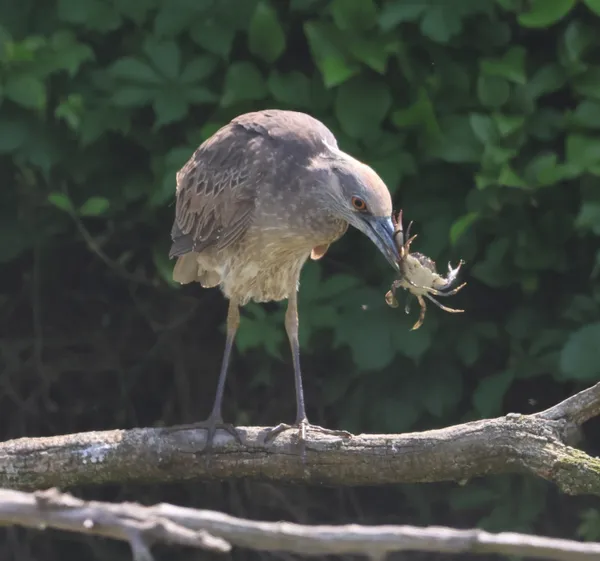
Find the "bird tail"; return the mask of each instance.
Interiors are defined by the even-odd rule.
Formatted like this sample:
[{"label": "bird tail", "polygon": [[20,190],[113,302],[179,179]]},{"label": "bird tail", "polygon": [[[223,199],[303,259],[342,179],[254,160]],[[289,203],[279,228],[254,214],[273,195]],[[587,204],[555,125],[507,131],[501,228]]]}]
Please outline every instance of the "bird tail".
[{"label": "bird tail", "polygon": [[220,283],[220,275],[215,272],[206,271],[199,266],[198,259],[198,253],[192,252],[178,257],[173,272],[173,280],[182,284],[187,284],[193,282],[200,282],[204,288],[208,288],[216,286]]},{"label": "bird tail", "polygon": [[193,252],[177,257],[177,261],[174,267],[173,274],[173,280],[182,284],[187,284],[198,280],[198,268],[197,254]]}]

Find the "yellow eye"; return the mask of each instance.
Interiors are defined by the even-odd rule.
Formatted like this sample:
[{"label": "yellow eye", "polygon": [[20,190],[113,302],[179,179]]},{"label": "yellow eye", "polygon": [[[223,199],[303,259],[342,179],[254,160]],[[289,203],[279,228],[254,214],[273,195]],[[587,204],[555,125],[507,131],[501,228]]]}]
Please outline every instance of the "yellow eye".
[{"label": "yellow eye", "polygon": [[355,209],[359,211],[366,211],[367,207],[367,206],[363,199],[359,198],[360,197],[353,196],[352,199],[352,204]]}]

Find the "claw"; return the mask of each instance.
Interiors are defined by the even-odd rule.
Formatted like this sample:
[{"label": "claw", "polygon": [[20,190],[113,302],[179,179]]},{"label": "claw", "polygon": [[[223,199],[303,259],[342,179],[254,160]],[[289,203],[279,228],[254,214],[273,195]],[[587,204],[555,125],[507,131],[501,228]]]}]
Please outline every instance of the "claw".
[{"label": "claw", "polygon": [[212,418],[210,416],[207,420],[190,425],[191,428],[198,428],[207,430],[206,443],[203,452],[207,453],[212,450],[213,442],[217,429],[223,430],[229,434],[235,439],[237,443],[241,445],[242,443],[241,439],[235,427],[230,423],[224,423],[220,416]]},{"label": "claw", "polygon": [[315,425],[310,424],[308,420],[305,418],[291,425],[290,424],[282,423],[272,428],[268,429],[263,442],[266,444],[272,440],[281,433],[288,430],[297,429],[298,431],[298,439],[301,443],[306,442],[306,431],[313,431],[334,436],[340,436],[344,438],[351,438],[353,435],[347,431],[329,429]]},{"label": "claw", "polygon": [[461,259],[458,264],[456,268],[452,268],[451,264],[452,263],[448,262],[448,278],[447,276],[448,285],[450,285],[455,281],[457,277],[461,267],[465,262]]}]

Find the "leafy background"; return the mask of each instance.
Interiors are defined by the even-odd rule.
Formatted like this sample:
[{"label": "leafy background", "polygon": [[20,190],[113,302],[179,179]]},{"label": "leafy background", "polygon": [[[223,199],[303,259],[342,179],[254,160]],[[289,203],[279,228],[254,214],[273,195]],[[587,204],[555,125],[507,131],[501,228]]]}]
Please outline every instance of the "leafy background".
[{"label": "leafy background", "polygon": [[[309,417],[313,422],[360,432],[397,432],[423,429],[512,412],[535,412],[597,381],[600,375],[600,183],[600,0],[288,0],[21,0],[0,2],[0,355],[0,439],[203,420],[210,410],[222,351],[225,304],[218,291],[173,285],[168,254],[175,174],[199,143],[240,112],[275,107],[306,111],[326,122],[344,149],[375,167],[419,235],[415,247],[440,263],[465,258],[467,287],[449,303],[468,311],[450,316],[431,306],[422,329],[410,333],[417,309],[408,316],[383,302],[393,274],[369,241],[353,230],[333,246],[324,260],[308,263],[302,275],[300,298],[301,333]],[[467,483],[348,489],[305,488],[247,482],[74,489],[79,495],[114,500],[168,501],[256,518],[318,522],[407,523],[539,532],[548,535],[600,540],[600,512],[594,499],[562,496],[541,480],[516,476],[487,478]],[[246,307],[225,403],[226,417],[236,423],[271,425],[294,417],[292,369],[279,305]],[[0,547],[1,560],[130,559],[126,546],[96,539],[4,529]],[[156,552],[161,559],[193,559],[205,554],[170,548]],[[590,422],[583,447],[598,453],[599,424]],[[237,550],[237,559],[257,556]]]}]

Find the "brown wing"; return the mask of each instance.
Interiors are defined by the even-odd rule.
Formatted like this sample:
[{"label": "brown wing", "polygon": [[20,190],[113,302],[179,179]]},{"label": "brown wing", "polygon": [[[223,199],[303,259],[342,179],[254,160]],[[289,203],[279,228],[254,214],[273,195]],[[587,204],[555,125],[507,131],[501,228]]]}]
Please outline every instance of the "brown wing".
[{"label": "brown wing", "polygon": [[239,239],[245,232],[252,220],[257,191],[264,176],[270,172],[268,155],[261,152],[261,146],[243,130],[237,130],[229,124],[221,129],[201,145],[177,175],[176,215],[171,234],[173,243],[170,252],[170,258],[193,252],[200,252],[209,247],[225,248]]},{"label": "brown wing", "polygon": [[[297,164],[304,164],[311,158],[326,149],[326,144],[337,148],[336,139],[324,124],[304,113],[278,110],[266,110],[242,115],[234,119],[201,145],[177,175],[176,215],[171,234],[173,242],[169,257],[180,256],[193,251],[200,252],[209,247],[225,248],[241,238],[253,219],[256,198],[260,187],[265,181],[275,181],[275,176],[288,186],[292,180],[281,167],[292,160]],[[296,176],[299,167],[294,167]]]}]

